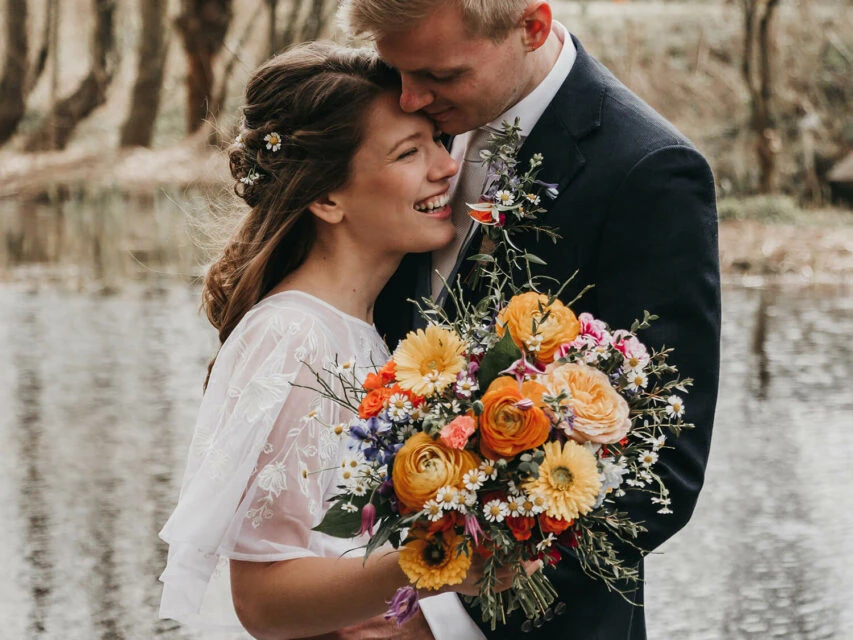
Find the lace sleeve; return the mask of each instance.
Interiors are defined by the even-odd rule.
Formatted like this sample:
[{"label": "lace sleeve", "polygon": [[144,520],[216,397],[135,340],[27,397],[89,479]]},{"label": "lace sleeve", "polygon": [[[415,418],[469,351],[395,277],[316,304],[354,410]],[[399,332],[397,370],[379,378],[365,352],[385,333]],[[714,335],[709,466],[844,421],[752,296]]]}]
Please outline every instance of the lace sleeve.
[{"label": "lace sleeve", "polygon": [[161,579],[165,584],[161,614],[182,619],[168,610],[168,602],[189,598],[183,607],[198,611],[219,557],[265,561],[274,561],[324,553],[328,538],[310,530],[322,518],[326,501],[336,482],[336,473],[323,471],[338,468],[343,444],[331,427],[342,419],[337,406],[302,386],[318,386],[312,370],[320,371],[341,347],[318,320],[307,314],[277,312],[259,315],[252,311],[220,352],[201,406],[178,505],[160,535],[170,546],[168,565]]}]

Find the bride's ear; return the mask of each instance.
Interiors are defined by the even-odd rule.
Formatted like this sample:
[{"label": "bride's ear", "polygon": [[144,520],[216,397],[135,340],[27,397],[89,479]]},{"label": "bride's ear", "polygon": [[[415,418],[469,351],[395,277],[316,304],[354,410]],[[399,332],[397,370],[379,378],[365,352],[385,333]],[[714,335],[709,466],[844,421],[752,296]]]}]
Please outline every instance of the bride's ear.
[{"label": "bride's ear", "polygon": [[340,201],[333,192],[323,196],[312,202],[308,208],[311,213],[321,220],[329,224],[338,224],[343,220],[344,214]]}]

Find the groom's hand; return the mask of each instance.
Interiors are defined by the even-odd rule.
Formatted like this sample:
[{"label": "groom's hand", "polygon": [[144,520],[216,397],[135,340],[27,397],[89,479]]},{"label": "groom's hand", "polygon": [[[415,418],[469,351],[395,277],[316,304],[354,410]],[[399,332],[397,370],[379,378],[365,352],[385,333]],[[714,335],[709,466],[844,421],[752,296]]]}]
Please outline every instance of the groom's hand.
[{"label": "groom's hand", "polygon": [[[447,591],[453,591],[462,595],[473,596],[479,595],[481,583],[484,575],[485,560],[475,552],[471,566],[465,578],[461,584],[454,585],[447,587]],[[501,592],[511,588],[515,571],[514,567],[502,566],[495,571],[495,593]],[[539,560],[523,563],[525,573],[529,576],[541,568],[542,564]]]}]

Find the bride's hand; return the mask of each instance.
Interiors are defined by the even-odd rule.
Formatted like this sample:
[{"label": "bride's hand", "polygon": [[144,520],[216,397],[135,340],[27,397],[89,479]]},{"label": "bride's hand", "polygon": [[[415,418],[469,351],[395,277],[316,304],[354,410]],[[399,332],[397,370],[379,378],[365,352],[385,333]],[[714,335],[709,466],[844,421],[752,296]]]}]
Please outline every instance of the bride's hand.
[{"label": "bride's hand", "polygon": [[[485,560],[475,552],[469,571],[461,584],[449,586],[447,590],[456,592],[462,595],[475,596],[479,595],[480,589],[480,583],[484,574]],[[494,573],[496,578],[495,592],[503,592],[511,587],[515,568],[507,566],[497,567]],[[524,562],[525,573],[529,576],[537,571],[542,565],[542,561]]]}]

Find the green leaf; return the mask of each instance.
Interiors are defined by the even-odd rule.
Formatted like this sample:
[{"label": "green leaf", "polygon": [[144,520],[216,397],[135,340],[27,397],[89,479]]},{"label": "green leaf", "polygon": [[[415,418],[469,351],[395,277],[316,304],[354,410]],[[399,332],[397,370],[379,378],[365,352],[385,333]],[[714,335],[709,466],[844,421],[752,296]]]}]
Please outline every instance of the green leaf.
[{"label": "green leaf", "polygon": [[536,255],[528,253],[525,253],[522,257],[532,264],[542,265],[546,265],[547,263]]},{"label": "green leaf", "polygon": [[480,262],[488,262],[492,263],[495,262],[495,258],[489,254],[478,254],[468,258],[469,261]]},{"label": "green leaf", "polygon": [[327,534],[333,537],[342,538],[351,538],[357,534],[361,526],[361,508],[363,505],[357,504],[358,510],[353,512],[343,509],[343,505],[348,503],[344,500],[340,500],[335,503],[326,513],[321,523],[316,526],[312,530]]},{"label": "green leaf", "polygon": [[481,362],[478,374],[478,383],[481,390],[486,390],[493,380],[499,376],[500,372],[506,369],[523,356],[518,346],[513,341],[508,330],[499,342],[491,349],[486,353]]}]

